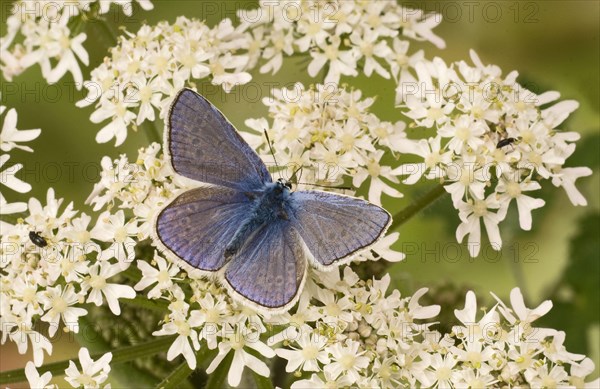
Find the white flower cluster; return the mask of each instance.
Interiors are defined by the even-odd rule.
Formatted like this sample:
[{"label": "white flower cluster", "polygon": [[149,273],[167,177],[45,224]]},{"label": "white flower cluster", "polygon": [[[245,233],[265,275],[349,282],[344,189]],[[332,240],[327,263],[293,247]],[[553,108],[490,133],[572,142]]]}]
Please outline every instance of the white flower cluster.
[{"label": "white flower cluster", "polygon": [[[28,193],[31,189],[31,185],[19,179],[14,175],[24,166],[19,163],[3,169],[2,168],[10,158],[9,152],[15,149],[18,149],[29,152],[33,151],[30,147],[22,145],[19,143],[31,141],[38,137],[41,133],[41,129],[17,130],[17,123],[18,115],[14,108],[7,110],[6,106],[0,105],[0,116],[3,116],[0,134],[0,150],[8,154],[0,154],[0,184],[5,186],[19,193]],[[0,191],[0,215],[8,215],[26,211],[28,205],[24,202],[8,203]],[[0,220],[0,233],[11,226],[7,222]]]},{"label": "white flower cluster", "polygon": [[408,141],[413,146],[404,148],[404,153],[415,154],[422,161],[402,165],[393,172],[407,177],[402,183],[413,184],[423,178],[440,182],[451,195],[454,207],[458,210],[461,222],[456,232],[459,243],[468,234],[469,253],[473,256],[478,255],[481,244],[480,222],[484,223],[492,248],[500,250],[502,243],[498,225],[505,217],[510,204],[514,201],[518,208],[520,227],[524,230],[531,230],[533,210],[545,205],[542,199],[532,197],[529,192],[541,189],[541,181],[550,179],[553,185],[564,188],[573,205],[587,205],[586,200],[574,185],[579,177],[592,175],[592,170],[586,167],[562,167],[575,150],[575,143],[580,137],[579,133],[562,131],[557,128],[579,105],[573,100],[555,102],[560,96],[558,92],[548,92],[537,95],[516,82],[517,72],[512,72],[504,77],[497,66],[483,64],[475,53],[471,50],[472,66],[463,61],[448,65],[439,58],[418,63],[415,67],[417,81],[400,85],[403,113],[414,122],[410,126],[435,130],[435,135],[428,138]]},{"label": "white flower cluster", "polygon": [[517,287],[511,293],[512,310],[500,301],[477,320],[477,306],[474,292],[468,292],[464,310],[455,310],[455,316],[461,322],[448,334],[442,334],[433,328],[436,323],[421,321],[433,319],[440,311],[439,305],[421,307],[417,301],[428,289],[421,289],[409,298],[401,298],[397,290],[386,296],[390,280],[388,275],[380,280],[362,281],[347,267],[341,280],[326,280],[327,289],[319,289],[312,299],[313,306],[308,306],[291,317],[283,348],[274,350],[279,356],[288,360],[287,372],[296,372],[296,376],[311,374],[309,378],[294,382],[291,388],[326,387],[346,387],[395,388],[399,387],[432,388],[537,387],[598,388],[599,380],[585,384],[584,379],[594,370],[594,363],[583,355],[568,353],[564,347],[565,333],[552,329],[532,327],[531,323],[549,311],[552,305],[548,300],[533,310],[525,307],[521,293]]},{"label": "white flower cluster", "polygon": [[247,53],[250,35],[240,28],[234,28],[230,19],[225,19],[211,29],[204,22],[180,16],[173,24],[162,22],[154,26],[144,26],[136,33],[126,33],[127,37],[121,37],[116,47],[112,48],[110,54],[101,65],[92,71],[90,80],[83,83],[89,94],[76,105],[81,108],[95,103],[96,110],[90,117],[91,122],[98,123],[111,120],[97,135],[96,142],[103,143],[116,137],[116,146],[122,144],[126,138],[129,126],[135,129],[145,121],[154,122],[157,118],[154,110],[158,110],[160,118],[164,118],[174,96],[181,88],[197,81],[209,79],[213,85],[219,85],[228,93],[233,86],[251,81],[251,75],[245,71],[248,67],[250,58]]},{"label": "white flower cluster", "polygon": [[[96,361],[92,359],[87,348],[83,347],[79,351],[78,356],[81,367],[81,373],[73,361],[69,361],[69,366],[65,371],[65,379],[73,388],[80,388],[82,387],[92,389],[100,388],[100,384],[108,379],[108,375],[111,369],[109,364],[112,358],[112,353],[108,352]],[[32,389],[59,389],[57,384],[50,384],[52,377],[52,372],[46,372],[40,376],[34,363],[30,361],[25,365],[25,372],[28,383]],[[102,388],[110,389],[112,385],[108,384]]]},{"label": "white flower cluster", "polygon": [[[297,306],[286,314],[264,315],[234,301],[216,280],[188,279],[177,266],[155,252],[152,259],[142,258],[136,262],[142,276],[134,289],[145,290],[148,298],[167,302],[168,312],[154,336],[177,335],[167,354],[169,361],[182,354],[191,368],[196,368],[198,351],[205,347],[218,352],[207,369],[208,374],[226,367],[228,383],[232,386],[241,386],[245,367],[264,377],[270,375],[269,360],[277,355],[287,361],[286,371],[298,379],[291,388],[347,386],[391,388],[404,386],[419,387],[549,386],[582,387],[585,379],[595,368],[590,359],[567,352],[563,345],[565,334],[559,331],[532,327],[532,322],[549,311],[552,303],[546,302],[532,310],[525,307],[521,293],[517,288],[511,294],[511,309],[500,300],[478,320],[474,293],[468,292],[464,310],[455,311],[459,323],[450,334],[442,334],[433,328],[440,306],[420,306],[419,299],[428,291],[422,288],[411,297],[402,298],[397,290],[388,293],[390,275],[378,280],[362,280],[348,267],[330,272],[311,271]],[[159,155],[160,147],[155,144],[141,150],[135,164],[130,164],[124,155],[114,162],[104,159],[102,178],[90,199],[97,210],[105,209],[105,218],[113,217],[109,212],[131,210],[134,216],[126,224],[137,226],[126,234],[141,240],[147,238],[154,211],[183,188]],[[221,366],[229,356],[232,365]],[[591,388],[599,382],[585,384]]]},{"label": "white flower cluster", "polygon": [[55,198],[54,189],[49,189],[47,196],[47,203],[43,206],[37,199],[31,198],[28,204],[28,217],[2,229],[0,237],[0,273],[1,277],[0,306],[1,342],[9,340],[15,343],[20,354],[24,354],[31,344],[35,366],[40,366],[44,359],[44,352],[51,354],[53,345],[46,336],[39,332],[38,319],[48,323],[48,335],[53,338],[61,325],[64,331],[79,332],[79,317],[86,315],[88,310],[80,306],[85,303],[92,303],[99,306],[106,303],[114,315],[120,315],[119,298],[133,299],[136,294],[133,287],[114,282],[110,279],[121,272],[131,263],[121,259],[124,244],[128,244],[130,225],[124,223],[123,211],[107,218],[102,215],[93,229],[90,225],[91,217],[83,213],[78,216],[71,203],[61,210],[63,200]]},{"label": "white flower cluster", "polygon": [[394,169],[382,160],[383,155],[401,151],[406,139],[405,123],[401,121],[394,123],[383,121],[368,110],[374,102],[374,98],[363,98],[360,90],[321,84],[308,88],[297,82],[292,89],[274,89],[271,97],[265,97],[262,102],[269,107],[269,117],[273,119],[270,125],[266,118],[246,120],[246,124],[252,129],[259,131],[259,135],[242,133],[252,146],[262,154],[265,159],[269,158],[269,146],[262,131],[267,130],[277,162],[286,168],[289,180],[297,170],[301,181],[314,184],[328,185],[334,189],[336,185],[343,184],[344,178],[351,178],[353,186],[358,189],[367,182],[368,188],[368,200],[380,206],[382,193],[398,198],[403,196],[393,185],[399,184],[398,178],[392,173]]},{"label": "white flower cluster", "polygon": [[[20,0],[12,3],[11,14],[7,20],[7,34],[0,38],[0,69],[3,76],[6,80],[10,81],[30,67],[36,64],[40,65],[43,76],[49,84],[57,82],[69,71],[72,75],[76,86],[79,90],[84,82],[79,62],[88,65],[89,56],[82,44],[88,36],[80,30],[86,20],[93,19],[109,11],[111,2],[121,6],[126,15],[131,16],[132,12],[131,0],[82,0],[78,1],[58,0]],[[144,10],[151,10],[153,6],[150,0],[136,0]]]},{"label": "white flower cluster", "polygon": [[349,76],[357,76],[359,71],[369,77],[374,73],[388,79],[393,77],[397,82],[405,74],[407,67],[422,56],[422,51],[408,56],[409,41],[404,38],[430,42],[440,48],[445,46],[444,41],[430,31],[441,22],[441,15],[434,13],[426,14],[422,11],[401,6],[395,1],[380,0],[360,1],[345,1],[341,0],[327,1],[301,1],[287,0],[277,1],[261,0],[259,9],[241,10],[238,13],[242,26],[249,26],[253,33],[253,45],[256,56],[263,63],[260,69],[261,73],[276,72],[281,68],[284,56],[310,53],[312,60],[308,66],[308,72],[313,78],[326,66],[324,83],[337,83],[342,75]]}]

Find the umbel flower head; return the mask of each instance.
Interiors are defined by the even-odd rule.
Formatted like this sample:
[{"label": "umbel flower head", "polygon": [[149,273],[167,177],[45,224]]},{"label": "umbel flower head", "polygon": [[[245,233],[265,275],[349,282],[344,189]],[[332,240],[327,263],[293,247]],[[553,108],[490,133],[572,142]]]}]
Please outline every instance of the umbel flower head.
[{"label": "umbel flower head", "polygon": [[480,222],[484,223],[492,248],[499,250],[502,245],[498,224],[504,219],[511,204],[517,204],[520,228],[530,231],[532,224],[532,211],[543,206],[545,202],[531,192],[541,189],[541,183],[548,179],[555,186],[564,188],[573,205],[587,205],[586,200],[574,185],[579,177],[592,175],[588,167],[563,167],[575,150],[575,143],[581,136],[576,132],[563,131],[558,128],[579,105],[573,100],[555,102],[561,96],[556,92],[546,92],[538,95],[526,89],[516,81],[518,74],[514,71],[503,77],[500,69],[493,65],[484,65],[476,54],[471,50],[472,66],[461,60],[448,66],[441,58],[419,62],[415,67],[417,81],[398,85],[403,102],[400,107],[404,114],[414,122],[409,126],[435,130],[434,135],[425,139],[405,140],[404,153],[416,155],[419,162],[405,164],[394,170],[395,174],[406,177],[402,183],[413,184],[423,178],[440,182],[451,196],[454,207],[458,210],[461,221],[456,233],[459,242],[468,235],[469,251],[472,256],[477,256],[481,246]]},{"label": "umbel flower head", "polygon": [[400,182],[392,173],[393,168],[382,161],[383,154],[396,153],[402,149],[405,137],[405,123],[400,121],[394,123],[381,120],[369,110],[374,102],[373,98],[364,98],[360,90],[321,84],[307,88],[297,82],[292,88],[274,89],[271,97],[265,97],[262,102],[269,107],[269,115],[273,120],[271,124],[264,118],[247,120],[245,124],[259,133],[255,135],[245,133],[243,134],[252,146],[260,151],[265,159],[269,158],[269,148],[263,131],[268,131],[277,162],[285,167],[286,178],[291,179],[295,178],[302,182],[327,185],[334,189],[348,179],[356,189],[368,183],[368,200],[380,206],[382,193],[398,198],[403,196],[395,187]]},{"label": "umbel flower head", "polygon": [[[526,309],[520,290],[514,289],[511,294],[511,307],[500,300],[480,317],[474,292],[467,293],[464,309],[455,311],[457,322],[451,333],[441,333],[434,328],[440,306],[422,306],[419,302],[428,289],[420,289],[412,296],[402,297],[397,290],[390,290],[391,278],[361,280],[349,265],[332,272],[311,271],[297,306],[287,313],[272,315],[256,312],[232,299],[215,279],[189,279],[177,266],[155,252],[152,259],[136,261],[143,276],[134,289],[146,294],[149,299],[166,302],[169,309],[154,336],[176,335],[166,355],[170,361],[181,355],[191,368],[197,367],[196,353],[204,348],[217,351],[208,368],[210,373],[221,367],[226,358],[231,358],[231,365],[226,365],[227,382],[233,386],[242,385],[245,367],[264,377],[270,375],[269,360],[276,355],[286,360],[286,371],[294,374],[293,388],[335,385],[393,388],[397,387],[533,385],[541,380],[559,385],[583,381],[590,372],[590,360],[581,355],[568,353],[564,347],[564,333],[553,329],[534,328],[532,323],[551,309],[549,300],[534,309]],[[148,235],[141,226],[147,222],[150,204],[161,204],[179,192],[183,185],[174,181],[177,176],[165,165],[157,144],[140,151],[134,168],[136,180],[129,180],[116,191],[108,185],[99,184],[91,201],[102,209],[132,209],[135,216],[129,221],[140,228],[139,239],[147,239]],[[126,156],[105,164],[103,177],[113,177],[118,166],[130,166]]]},{"label": "umbel flower head", "polygon": [[126,36],[120,38],[116,47],[112,48],[110,54],[101,65],[92,71],[90,80],[83,83],[89,94],[76,104],[81,108],[95,103],[96,109],[89,119],[93,122],[98,123],[110,120],[97,134],[96,141],[103,144],[115,137],[117,147],[125,141],[129,129],[142,125],[146,121],[153,122],[160,118],[164,118],[173,97],[181,88],[191,82],[209,79],[213,85],[219,85],[228,93],[234,85],[244,84],[250,81],[251,75],[245,71],[249,64],[249,57],[247,53],[249,34],[244,33],[244,28],[234,28],[230,19],[224,19],[216,26],[211,28],[201,21],[180,16],[173,24],[162,22],[155,26],[144,25],[137,33],[126,32]]},{"label": "umbel flower head", "polygon": [[[57,83],[66,73],[72,74],[77,90],[83,86],[83,75],[80,67],[80,63],[87,66],[89,62],[89,56],[83,45],[87,38],[87,34],[80,31],[86,20],[95,19],[108,12],[112,3],[119,5],[127,16],[131,16],[132,12],[131,0],[110,0],[56,1],[20,0],[13,3],[11,9],[11,14],[7,19],[7,34],[0,38],[0,67],[3,78],[10,81],[30,67],[36,64],[40,65],[43,76],[49,84]],[[138,4],[145,10],[151,10],[153,6],[150,0],[137,0]]]},{"label": "umbel flower head", "polygon": [[[324,84],[338,84],[341,76],[356,76],[362,73],[369,77],[375,73],[384,78],[398,80],[404,76],[404,67],[413,61],[406,55],[410,40],[428,41],[440,48],[446,47],[444,41],[431,31],[443,20],[438,13],[425,13],[420,10],[404,7],[393,1],[347,1],[337,0],[324,2],[320,1],[275,1],[261,0],[257,9],[237,11],[242,26],[252,32],[252,50],[254,62],[260,61],[261,65],[259,69],[261,73],[275,73],[281,69],[284,57],[309,52],[312,59],[307,68],[308,74],[314,78],[321,70],[325,69]],[[416,58],[423,54],[416,53]]]}]

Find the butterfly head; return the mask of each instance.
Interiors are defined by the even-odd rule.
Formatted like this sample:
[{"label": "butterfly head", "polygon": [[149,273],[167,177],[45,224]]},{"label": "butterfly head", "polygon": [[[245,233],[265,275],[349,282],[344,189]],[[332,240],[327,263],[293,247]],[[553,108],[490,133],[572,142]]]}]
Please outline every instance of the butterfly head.
[{"label": "butterfly head", "polygon": [[284,188],[286,188],[289,190],[293,189],[292,188],[292,183],[282,178],[279,178],[276,183],[277,187],[281,189],[283,191]]}]

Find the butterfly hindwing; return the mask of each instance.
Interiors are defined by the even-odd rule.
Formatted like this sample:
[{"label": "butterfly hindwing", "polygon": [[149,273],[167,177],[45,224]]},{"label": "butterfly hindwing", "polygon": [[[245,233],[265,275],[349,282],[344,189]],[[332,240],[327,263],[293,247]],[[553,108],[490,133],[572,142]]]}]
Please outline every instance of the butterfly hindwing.
[{"label": "butterfly hindwing", "polygon": [[185,192],[176,197],[171,203],[161,210],[156,219],[156,236],[162,247],[195,268],[206,271],[216,271],[223,267],[227,262],[223,254],[227,245],[240,225],[248,216],[249,199],[242,193],[225,187],[214,186],[196,188]]},{"label": "butterfly hindwing", "polygon": [[305,278],[308,254],[301,238],[288,221],[279,220],[262,226],[244,243],[236,255],[234,255],[224,273],[226,284],[236,293],[255,304],[272,309],[280,309],[293,304],[301,289]]},{"label": "butterfly hindwing", "polygon": [[254,190],[261,187],[267,182],[271,182],[271,177],[266,167],[259,157],[241,137],[228,120],[209,102],[203,97],[190,89],[183,89],[176,97],[169,112],[166,144],[172,165],[176,172],[188,178],[206,183],[220,185],[244,191]]},{"label": "butterfly hindwing", "polygon": [[292,194],[295,210],[294,227],[300,235],[316,261],[316,265],[326,267],[371,245],[383,235],[392,219],[389,213],[380,207],[361,199],[319,191],[297,191]]}]

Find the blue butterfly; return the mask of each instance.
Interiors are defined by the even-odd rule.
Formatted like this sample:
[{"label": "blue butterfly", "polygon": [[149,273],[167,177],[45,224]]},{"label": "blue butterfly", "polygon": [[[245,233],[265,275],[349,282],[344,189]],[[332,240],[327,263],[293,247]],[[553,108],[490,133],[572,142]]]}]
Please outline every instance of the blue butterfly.
[{"label": "blue butterfly", "polygon": [[303,288],[308,264],[321,270],[328,270],[350,261],[351,257],[370,246],[382,237],[391,222],[391,215],[382,208],[361,199],[319,191],[292,191],[290,183],[282,179],[274,181],[260,158],[242,138],[221,112],[203,97],[190,89],[183,89],[175,98],[167,118],[164,148],[167,159],[176,173],[194,181],[209,184],[188,190],[178,196],[157,213],[152,236],[159,249],[189,272],[202,275],[218,274],[222,284],[235,299],[258,310],[269,311],[286,311],[296,303]]}]

